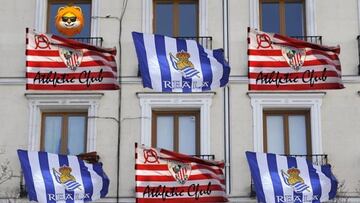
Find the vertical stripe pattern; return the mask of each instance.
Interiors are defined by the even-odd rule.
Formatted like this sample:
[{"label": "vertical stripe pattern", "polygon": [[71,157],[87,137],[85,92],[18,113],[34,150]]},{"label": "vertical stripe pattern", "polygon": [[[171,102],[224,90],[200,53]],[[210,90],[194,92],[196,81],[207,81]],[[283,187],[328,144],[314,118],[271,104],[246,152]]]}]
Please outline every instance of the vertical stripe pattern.
[{"label": "vertical stripe pattern", "polygon": [[108,178],[102,169],[101,163],[89,164],[75,156],[67,155],[61,155],[44,152],[39,152],[22,150],[18,150],[18,155],[24,175],[26,187],[28,192],[29,200],[33,200],[42,203],[54,203],[59,201],[69,203],[78,203],[97,200],[97,199],[105,197],[108,191],[109,184],[109,180]]},{"label": "vertical stripe pattern", "polygon": [[249,29],[248,38],[248,65],[249,71],[248,75],[249,81],[249,90],[302,90],[325,89],[340,89],[344,88],[341,77],[341,66],[339,57],[340,51],[340,47],[330,47],[314,44],[299,40],[276,34],[262,32],[253,29]]},{"label": "vertical stripe pattern", "polygon": [[116,54],[116,48],[106,49],[82,43],[72,40],[49,34],[38,33],[28,28],[27,34],[26,55],[26,76],[27,80],[26,87],[30,90],[112,90],[119,89],[119,85],[117,79],[117,67],[115,58]]},{"label": "vertical stripe pattern", "polygon": [[258,202],[267,203],[282,203],[286,202],[311,203],[318,203],[332,199],[336,196],[337,181],[331,172],[330,164],[321,166],[314,165],[309,161],[302,157],[289,157],[266,153],[246,152],[246,155],[250,169],[252,178],[255,185],[257,198]]},{"label": "vertical stripe pattern", "polygon": [[219,49],[213,51],[205,49],[194,40],[177,39],[160,35],[146,34],[134,32],[132,34],[138,60],[144,88],[145,87],[151,88],[156,91],[165,92],[185,92],[185,93],[206,91],[215,89],[227,85],[230,73],[230,67],[224,58],[223,51]]},{"label": "vertical stripe pattern", "polygon": [[225,190],[225,182],[223,172],[224,163],[222,162],[210,161],[192,157],[187,155],[177,153],[166,150],[141,146],[136,149],[136,163],[135,167],[136,171],[136,202],[140,203],[167,202],[227,202]]}]

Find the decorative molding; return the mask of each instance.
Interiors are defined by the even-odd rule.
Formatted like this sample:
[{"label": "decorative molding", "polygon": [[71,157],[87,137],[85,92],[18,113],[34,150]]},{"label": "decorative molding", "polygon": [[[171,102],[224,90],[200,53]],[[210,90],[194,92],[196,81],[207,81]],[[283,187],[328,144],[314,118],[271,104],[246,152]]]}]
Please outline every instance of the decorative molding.
[{"label": "decorative molding", "polygon": [[173,93],[175,94],[153,93],[137,93],[138,98],[140,99],[141,113],[141,143],[150,146],[151,144],[151,129],[152,109],[159,108],[174,108],[181,109],[196,108],[200,109],[200,141],[201,139],[200,148],[200,154],[211,154],[210,145],[210,107],[212,103],[212,98],[216,93],[209,93],[201,93],[181,94]]},{"label": "decorative molding", "polygon": [[[40,127],[41,119],[41,113],[44,112],[54,110],[87,110],[89,118],[97,117],[97,111],[99,104],[100,99],[104,95],[101,93],[58,93],[26,93],[25,96],[28,100],[29,104],[29,133],[28,150],[40,150],[40,145],[41,125]],[[96,119],[88,119],[87,126],[87,150],[88,152],[96,150]]]},{"label": "decorative molding", "polygon": [[325,96],[326,92],[292,93],[279,93],[249,92],[248,95],[251,100],[251,104],[253,111],[253,129],[254,147],[254,151],[263,152],[263,110],[267,108],[275,109],[278,108],[296,108],[309,109],[311,118],[311,129],[312,151],[313,154],[319,154],[323,153],[322,147],[321,126],[321,110],[322,98]]},{"label": "decorative molding", "polygon": [[[142,32],[147,33],[153,33],[153,6],[153,0],[143,0],[142,3]],[[208,1],[209,0],[199,0],[199,36],[206,36],[207,34],[207,25],[208,23],[207,19],[208,11],[207,13],[208,5],[207,7]]]},{"label": "decorative molding", "polygon": [[[306,35],[312,36],[317,35],[316,26],[316,17],[315,13],[316,9],[315,4],[315,0],[306,0],[305,3],[305,7],[306,14],[305,12],[306,20]],[[259,0],[249,0],[250,10],[250,19],[249,25],[251,28],[258,29],[260,28],[260,22],[259,5]]]},{"label": "decorative molding", "polygon": [[316,22],[316,6],[315,0],[306,0],[305,3],[305,8],[306,14],[305,12],[306,20],[306,35],[311,36],[315,36],[317,35]]},{"label": "decorative molding", "polygon": [[35,18],[35,22],[34,29],[39,32],[46,32],[46,22],[47,16],[47,5],[48,1],[46,0],[36,0],[36,5]]},{"label": "decorative molding", "polygon": [[259,29],[260,18],[259,17],[259,0],[249,0],[249,4],[250,8],[249,7],[250,14],[250,16],[249,21],[250,19],[249,25],[250,27],[255,29]]}]

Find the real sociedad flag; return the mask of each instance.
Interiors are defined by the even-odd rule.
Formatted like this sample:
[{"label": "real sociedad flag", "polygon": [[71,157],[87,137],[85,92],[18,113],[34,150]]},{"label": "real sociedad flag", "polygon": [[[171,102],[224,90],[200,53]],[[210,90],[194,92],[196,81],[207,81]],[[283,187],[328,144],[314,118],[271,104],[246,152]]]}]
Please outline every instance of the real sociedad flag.
[{"label": "real sociedad flag", "polygon": [[54,154],[45,152],[18,150],[18,154],[24,176],[29,199],[30,201],[34,201],[42,203],[53,203],[60,201],[69,203],[72,202],[84,202],[93,201],[106,196],[109,186],[109,180],[102,168],[102,164],[100,163],[89,164],[75,156]]},{"label": "real sociedad flag", "polygon": [[310,161],[303,157],[294,157],[284,156],[268,153],[246,152],[246,155],[251,172],[252,178],[254,182],[258,202],[265,203],[283,203],[287,202],[302,203],[319,203],[333,199],[336,195],[337,187],[338,183],[331,171],[331,166],[327,164],[325,165],[314,165]]},{"label": "real sociedad flag", "polygon": [[162,92],[199,92],[213,90],[219,87],[225,86],[229,81],[230,68],[224,57],[222,49],[212,50],[207,50],[194,40],[177,39],[161,35],[148,34],[133,32],[132,34],[135,46],[142,78],[143,86]]}]

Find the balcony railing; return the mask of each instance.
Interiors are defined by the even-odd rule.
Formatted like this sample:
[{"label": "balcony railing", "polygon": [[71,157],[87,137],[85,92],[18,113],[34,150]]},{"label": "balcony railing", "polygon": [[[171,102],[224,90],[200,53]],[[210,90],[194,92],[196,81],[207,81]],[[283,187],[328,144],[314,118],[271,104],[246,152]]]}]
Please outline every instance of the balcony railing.
[{"label": "balcony railing", "polygon": [[322,36],[291,36],[289,37],[305,41],[312,43],[316,43],[317,44],[322,45]]},{"label": "balcony railing", "polygon": [[215,155],[191,155],[191,156],[206,160],[211,160],[211,161],[215,160]]},{"label": "balcony railing", "polygon": [[103,38],[101,37],[72,37],[74,38],[69,38],[75,40],[79,42],[92,45],[100,47],[102,46]]},{"label": "balcony railing", "polygon": [[[328,163],[328,155],[326,154],[313,154],[311,155],[287,155],[285,156],[296,157],[304,157],[308,160],[311,160],[313,164],[318,165],[323,165]],[[252,179],[251,177],[251,182],[250,189],[251,189],[250,193],[250,197],[254,197],[256,196],[255,187]]]},{"label": "balcony railing", "polygon": [[174,37],[178,39],[194,40],[196,41],[205,48],[208,49],[212,49],[212,37],[208,36],[200,36],[196,37],[190,36],[186,36],[182,37]]}]

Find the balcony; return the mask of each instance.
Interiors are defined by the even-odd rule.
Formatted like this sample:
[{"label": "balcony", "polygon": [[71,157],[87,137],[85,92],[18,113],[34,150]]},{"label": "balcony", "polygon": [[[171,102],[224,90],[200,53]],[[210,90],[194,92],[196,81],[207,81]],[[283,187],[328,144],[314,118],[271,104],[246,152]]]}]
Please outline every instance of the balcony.
[{"label": "balcony", "polygon": [[322,45],[322,36],[291,36],[289,37],[294,38],[300,40],[306,41],[308,42],[317,44]]},{"label": "balcony", "polygon": [[195,37],[193,36],[189,37],[191,36],[186,36],[184,37],[176,37],[174,38],[181,39],[190,40],[194,40],[196,41],[205,48],[208,49],[212,49],[212,37],[208,36],[201,36]]},{"label": "balcony", "polygon": [[95,46],[101,47],[102,46],[103,38],[101,37],[74,37],[69,39],[75,40],[82,43],[89,44]]},{"label": "balcony", "polygon": [[[328,159],[327,154],[313,154],[311,155],[287,155],[285,156],[296,157],[304,157],[309,160],[311,160],[313,164],[318,165],[324,165],[328,163]],[[251,191],[250,192],[250,197],[254,197],[256,196],[255,187],[252,179],[251,178],[251,183],[250,187]]]}]

